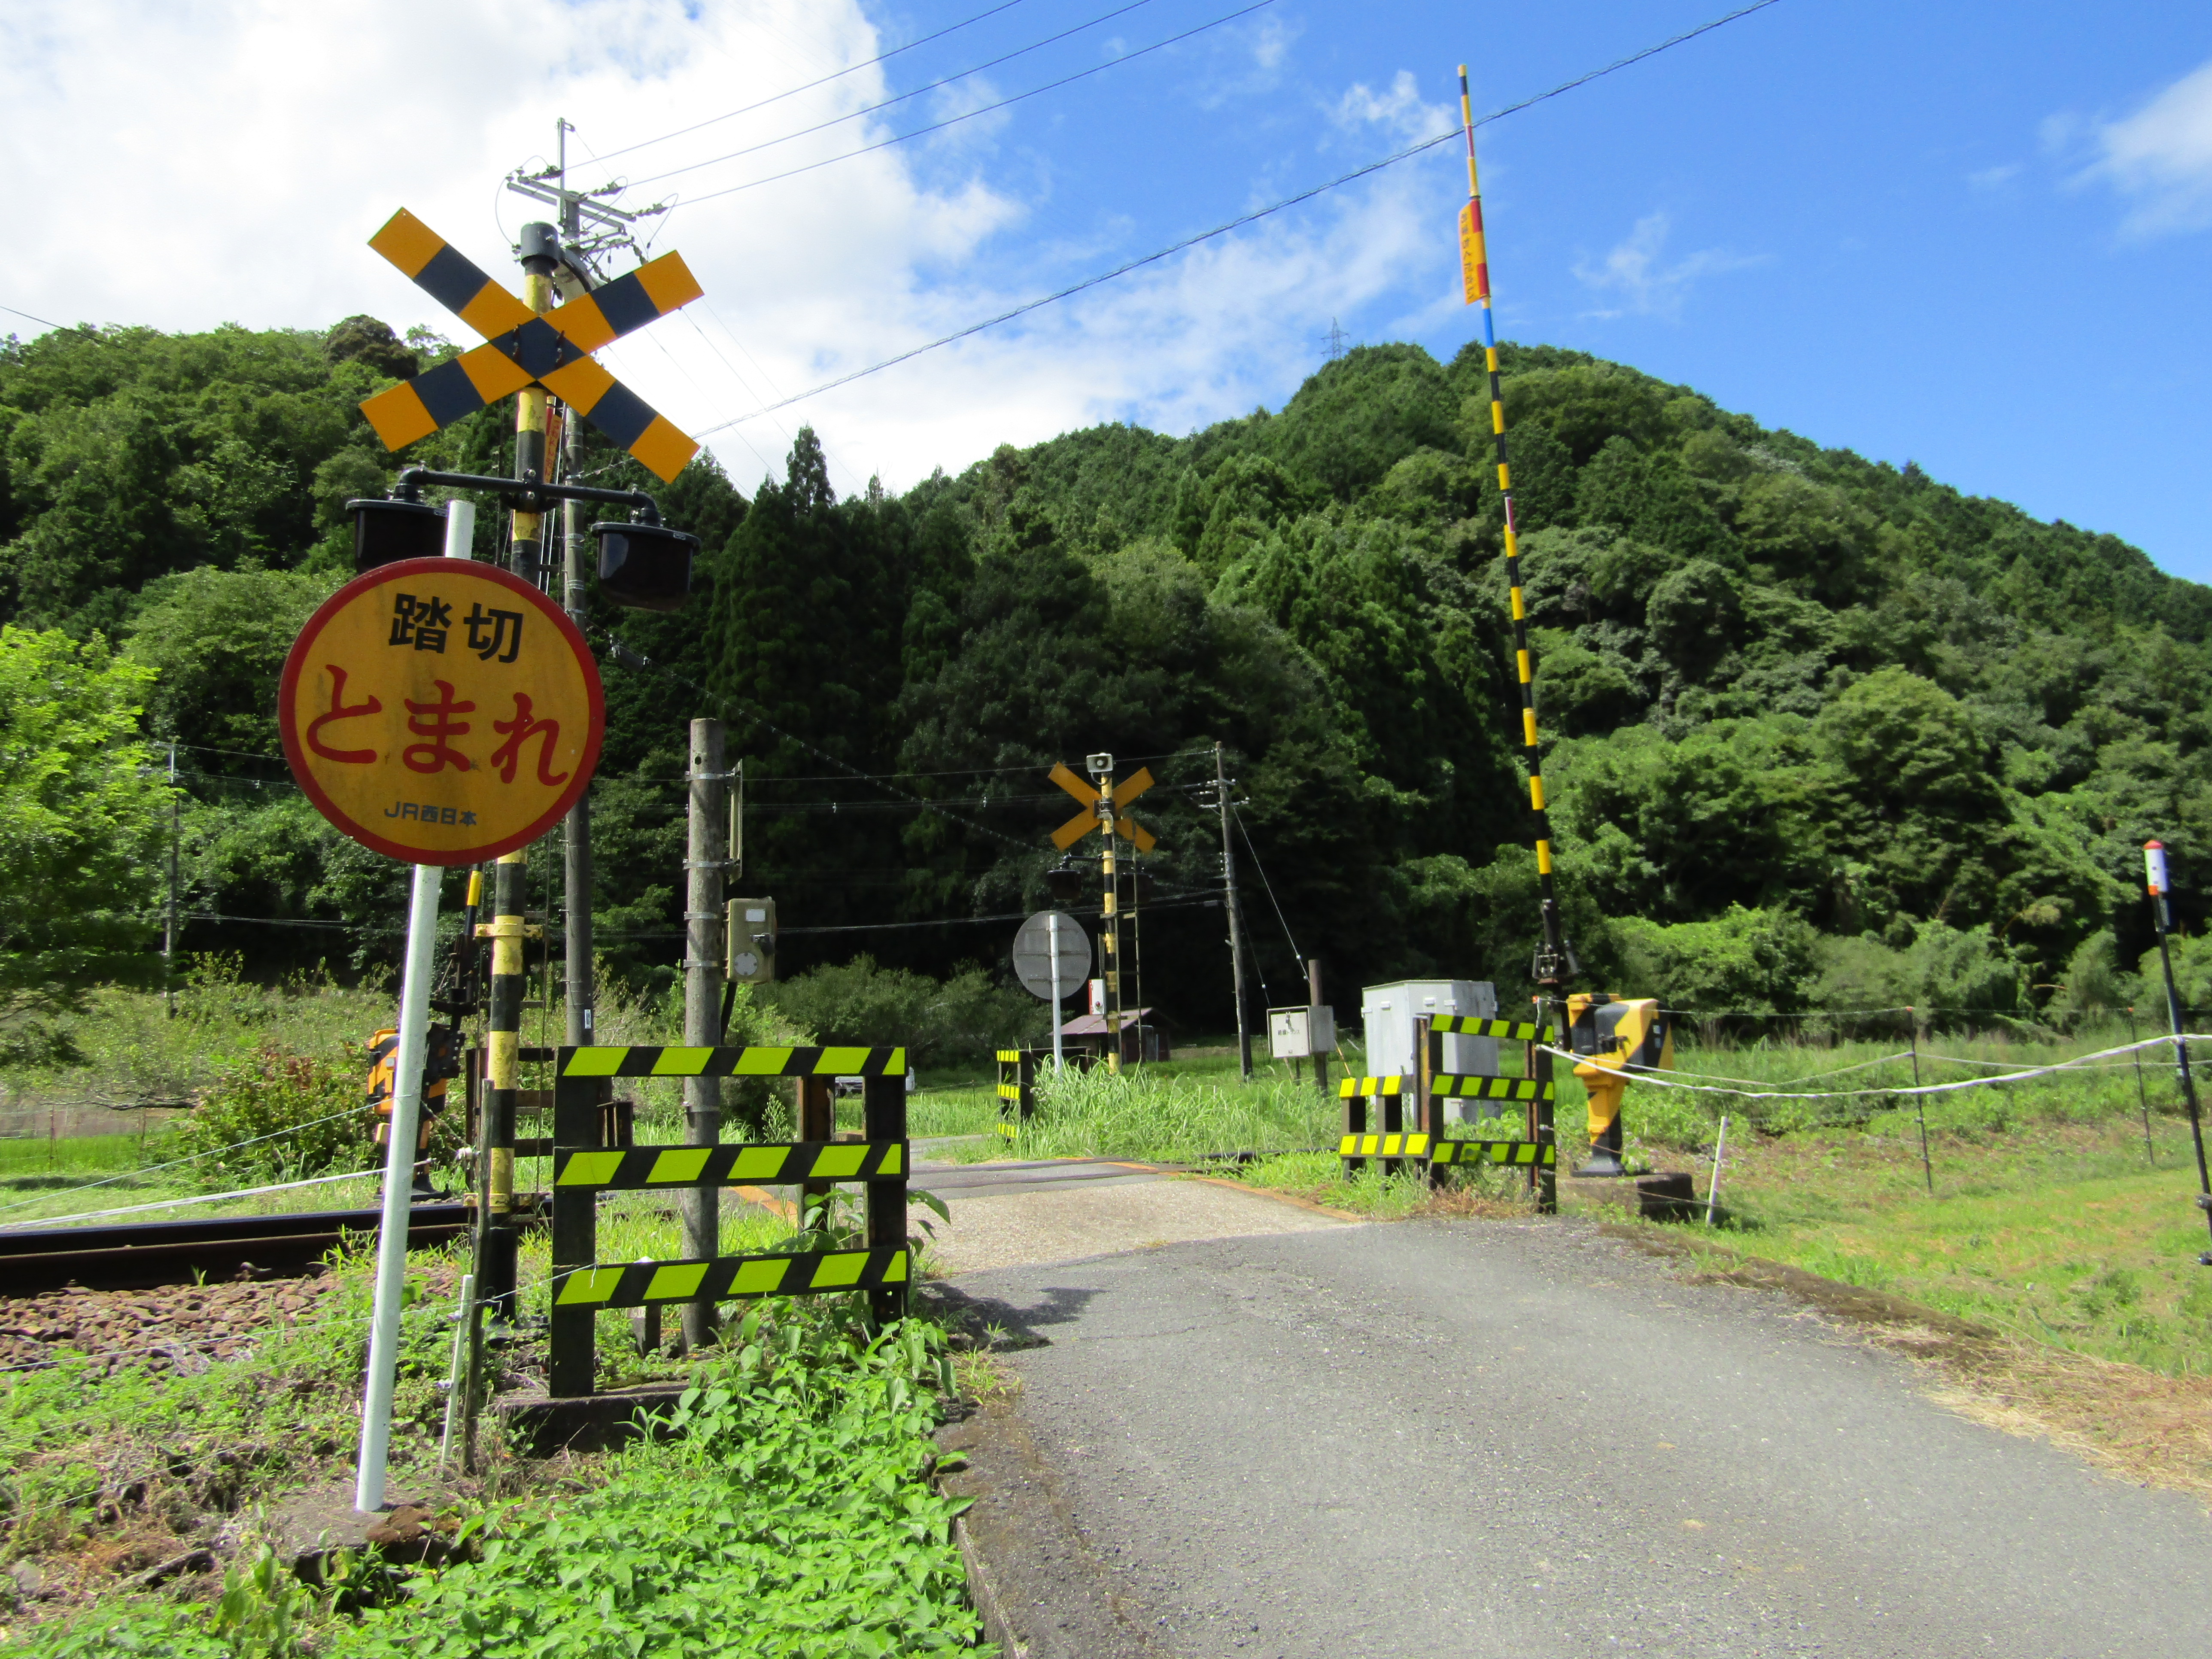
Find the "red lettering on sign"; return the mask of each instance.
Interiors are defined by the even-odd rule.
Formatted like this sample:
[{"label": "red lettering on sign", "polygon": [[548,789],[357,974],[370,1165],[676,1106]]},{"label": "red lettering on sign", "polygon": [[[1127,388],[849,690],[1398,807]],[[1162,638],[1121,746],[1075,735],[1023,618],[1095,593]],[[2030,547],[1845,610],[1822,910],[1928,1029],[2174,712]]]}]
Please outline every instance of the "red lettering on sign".
[{"label": "red lettering on sign", "polygon": [[323,726],[332,722],[382,712],[382,702],[372,693],[363,703],[347,707],[343,701],[348,672],[334,665],[325,665],[334,681],[330,710],[311,721],[307,731],[307,748],[316,756],[341,763],[366,765],[378,759],[374,750],[335,750],[325,744],[319,735]]},{"label": "red lettering on sign", "polygon": [[540,739],[537,766],[537,781],[550,787],[566,781],[568,773],[550,774],[550,755],[558,738],[559,721],[551,720],[533,720],[532,700],[526,693],[517,692],[515,714],[512,720],[495,720],[494,731],[511,736],[492,756],[489,764],[500,769],[502,782],[513,782],[524,742],[534,737]]},{"label": "red lettering on sign", "polygon": [[402,754],[404,765],[420,773],[434,774],[448,764],[462,773],[472,769],[468,757],[447,746],[447,738],[468,734],[470,724],[451,717],[476,710],[473,702],[456,702],[453,684],[441,680],[433,680],[441,695],[436,702],[404,701],[410,714],[409,731],[432,741],[408,745]]}]

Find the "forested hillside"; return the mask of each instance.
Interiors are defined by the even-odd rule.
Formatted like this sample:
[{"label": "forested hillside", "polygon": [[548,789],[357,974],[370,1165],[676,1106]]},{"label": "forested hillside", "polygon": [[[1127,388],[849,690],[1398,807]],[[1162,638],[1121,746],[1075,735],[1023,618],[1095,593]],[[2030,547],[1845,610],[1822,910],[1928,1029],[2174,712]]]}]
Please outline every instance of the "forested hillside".
[{"label": "forested hillside", "polygon": [[[707,538],[699,594],[678,617],[602,613],[611,724],[596,798],[602,940],[617,969],[649,981],[675,961],[685,722],[719,710],[749,769],[748,888],[778,897],[787,969],[859,953],[934,971],[1002,959],[1011,923],[962,923],[1045,902],[1046,833],[1073,809],[1044,771],[1106,749],[1163,781],[1136,810],[1161,836],[1143,939],[1145,996],[1194,1027],[1229,1019],[1217,822],[1193,798],[1219,739],[1240,785],[1247,915],[1273,1001],[1300,996],[1286,934],[1327,963],[1334,1001],[1382,975],[1443,970],[1524,988],[1535,915],[1480,356],[1382,345],[1326,364],[1286,404],[1179,439],[1117,425],[1075,433],[890,494],[836,498],[812,433],[749,499],[706,459],[661,494],[670,521]],[[2148,942],[2134,884],[2141,841],[2160,835],[2187,884],[2212,846],[2210,589],[2163,576],[2137,549],[1731,415],[1698,393],[1576,352],[1507,347],[1505,385],[1564,897],[1591,981],[1702,1008],[1854,1008],[1907,1001],[2014,1012],[2109,1001]],[[59,331],[0,352],[0,602],[13,687],[46,685],[56,705],[143,707],[140,750],[113,719],[59,727],[27,692],[0,714],[0,953],[19,997],[47,981],[143,968],[162,886],[167,743],[179,743],[186,905],[192,921],[186,947],[240,951],[259,970],[390,960],[401,905],[396,872],[325,829],[275,760],[275,673],[298,623],[349,571],[343,499],[382,489],[396,470],[353,406],[450,347],[354,318],[329,332]],[[406,459],[505,471],[501,410],[419,445]],[[595,482],[652,486],[633,465],[592,452]],[[110,796],[95,823],[68,804],[96,776]],[[497,556],[501,514],[484,512],[482,554]],[[76,757],[33,773],[22,758],[40,750]],[[549,848],[534,891],[558,900]]]}]

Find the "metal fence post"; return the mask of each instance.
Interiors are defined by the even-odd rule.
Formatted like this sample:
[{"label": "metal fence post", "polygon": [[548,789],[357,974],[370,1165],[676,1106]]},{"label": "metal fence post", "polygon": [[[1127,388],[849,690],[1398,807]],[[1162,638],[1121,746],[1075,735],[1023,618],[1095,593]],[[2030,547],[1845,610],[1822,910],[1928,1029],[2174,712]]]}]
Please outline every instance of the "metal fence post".
[{"label": "metal fence post", "polygon": [[[1540,995],[1534,999],[1538,1038],[1528,1043],[1524,1069],[1535,1085],[1536,1097],[1530,1104],[1530,1138],[1540,1144],[1556,1146],[1556,1128],[1552,1090],[1553,1063],[1547,1045],[1555,1040],[1548,1026],[1548,1000]],[[1531,1167],[1530,1183],[1538,1212],[1547,1215],[1558,1213],[1556,1162]]]},{"label": "metal fence post", "polygon": [[[2152,1168],[2156,1166],[2141,1049],[2134,1048],[2132,1054],[2145,1136],[2147,1161]],[[2138,1039],[2135,1007],[2130,1006],[2126,1011],[2131,1048]]]},{"label": "metal fence post", "polygon": [[[595,1385],[595,1310],[592,1305],[563,1306],[559,1298],[568,1273],[594,1262],[596,1252],[596,1189],[564,1187],[552,1182],[550,1249],[552,1276],[548,1391],[555,1398],[590,1395]],[[556,1049],[553,1110],[553,1138],[556,1147],[596,1149],[599,1142],[599,1080],[565,1076],[572,1049]]]},{"label": "metal fence post", "polygon": [[[909,1156],[900,1158],[896,1177],[870,1181],[865,1184],[866,1214],[866,1244],[870,1250],[906,1247]],[[871,1143],[908,1140],[906,1083],[902,1065],[899,1073],[867,1077],[863,1084],[864,1136]],[[909,1259],[905,1281],[869,1291],[872,1312],[880,1324],[904,1318],[914,1266]]]},{"label": "metal fence post", "polygon": [[[1437,1143],[1444,1138],[1443,1099],[1435,1091],[1434,1079],[1440,1063],[1442,1041],[1433,1031],[1431,1016],[1415,1016],[1414,1029],[1417,1069],[1417,1118],[1419,1132],[1426,1134],[1431,1154]],[[1427,1167],[1427,1181],[1431,1188],[1441,1188],[1448,1181],[1448,1167],[1431,1159]]]}]

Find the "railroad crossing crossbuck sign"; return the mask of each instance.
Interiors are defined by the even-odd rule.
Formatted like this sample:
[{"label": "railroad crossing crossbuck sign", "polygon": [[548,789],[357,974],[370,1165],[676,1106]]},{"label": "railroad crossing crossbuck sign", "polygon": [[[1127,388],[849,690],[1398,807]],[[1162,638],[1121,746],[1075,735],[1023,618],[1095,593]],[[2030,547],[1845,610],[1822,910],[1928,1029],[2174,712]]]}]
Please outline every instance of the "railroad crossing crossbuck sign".
[{"label": "railroad crossing crossbuck sign", "polygon": [[[1057,763],[1048,775],[1050,780],[1083,804],[1085,810],[1053,833],[1054,846],[1064,852],[1087,834],[1098,830],[1108,822],[1098,788],[1085,782],[1063,763]],[[1154,781],[1147,768],[1141,769],[1112,790],[1111,803],[1116,814],[1132,800],[1152,787]],[[1153,834],[1135,820],[1124,815],[1113,817],[1113,833],[1133,842],[1139,852],[1149,852],[1157,843]]]},{"label": "railroad crossing crossbuck sign", "polygon": [[372,238],[369,246],[485,338],[486,342],[362,403],[360,407],[389,450],[398,449],[535,382],[556,396],[665,482],[672,481],[700,447],[587,355],[703,294],[678,253],[667,253],[541,316],[499,284],[404,208]]},{"label": "railroad crossing crossbuck sign", "polygon": [[589,782],[599,756],[605,722],[603,689],[593,658],[575,624],[537,587],[495,567],[460,558],[421,558],[386,564],[354,579],[317,610],[290,648],[280,683],[278,723],[293,775],[324,816],[347,836],[385,856],[420,865],[452,866],[492,859],[532,842],[567,813]]}]

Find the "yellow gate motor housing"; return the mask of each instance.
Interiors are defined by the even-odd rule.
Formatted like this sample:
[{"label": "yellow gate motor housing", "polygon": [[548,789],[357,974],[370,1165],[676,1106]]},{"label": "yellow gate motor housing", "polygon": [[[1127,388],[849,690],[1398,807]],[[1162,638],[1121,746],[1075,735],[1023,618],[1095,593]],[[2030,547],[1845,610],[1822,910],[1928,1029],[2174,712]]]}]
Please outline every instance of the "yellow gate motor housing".
[{"label": "yellow gate motor housing", "polygon": [[1622,1161],[1621,1103],[1626,1088],[1625,1069],[1671,1069],[1673,1063],[1672,1027],[1656,999],[1625,999],[1604,994],[1572,994],[1568,999],[1569,1047],[1577,1058],[1574,1073],[1586,1086],[1591,1158],[1576,1174],[1585,1176],[1619,1176],[1627,1173]]}]

